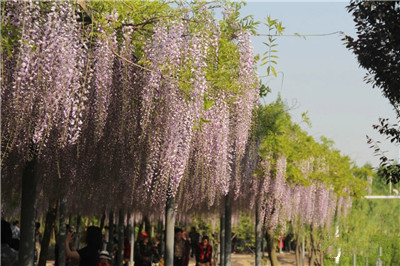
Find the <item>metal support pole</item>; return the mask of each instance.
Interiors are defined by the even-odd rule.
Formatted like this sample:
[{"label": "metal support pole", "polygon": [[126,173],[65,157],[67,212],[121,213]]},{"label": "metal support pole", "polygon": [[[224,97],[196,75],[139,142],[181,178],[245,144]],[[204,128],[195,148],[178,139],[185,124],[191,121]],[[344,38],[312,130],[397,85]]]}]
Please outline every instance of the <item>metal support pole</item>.
[{"label": "metal support pole", "polygon": [[135,238],[134,234],[135,234],[134,222],[134,218],[133,216],[130,220],[130,225],[129,223],[130,229],[129,231],[130,235],[130,255],[129,266],[133,266],[134,250],[135,242]]},{"label": "metal support pole", "polygon": [[356,266],[356,254],[353,254],[353,266]]},{"label": "metal support pole", "polygon": [[382,262],[380,258],[382,255],[382,247],[379,247],[379,258],[377,258],[376,265],[377,266],[382,266]]},{"label": "metal support pole", "polygon": [[130,261],[129,266],[133,266],[134,264],[134,255],[135,237],[135,222],[134,215],[133,215],[131,223],[130,242],[131,240],[130,253]]},{"label": "metal support pole", "polygon": [[174,258],[174,237],[175,215],[175,208],[174,210],[175,199],[171,196],[167,198],[166,207],[166,222],[165,229],[166,233],[165,258],[165,266],[173,266]]}]

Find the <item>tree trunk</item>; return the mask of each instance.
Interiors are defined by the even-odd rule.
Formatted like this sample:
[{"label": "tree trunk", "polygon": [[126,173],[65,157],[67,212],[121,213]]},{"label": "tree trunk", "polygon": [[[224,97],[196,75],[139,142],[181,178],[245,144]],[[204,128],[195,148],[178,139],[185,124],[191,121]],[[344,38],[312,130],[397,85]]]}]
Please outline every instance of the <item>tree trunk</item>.
[{"label": "tree trunk", "polygon": [[114,218],[113,211],[110,211],[109,216],[109,222],[108,237],[107,250],[111,256],[112,253],[113,254],[114,235]]},{"label": "tree trunk", "polygon": [[296,265],[301,265],[301,247],[300,236],[301,235],[297,234],[296,243],[296,248],[295,252],[296,254]]},{"label": "tree trunk", "polygon": [[35,218],[36,192],[38,180],[38,177],[36,173],[36,169],[37,163],[35,156],[32,160],[27,162],[24,169],[22,177],[21,204],[21,223],[20,236],[19,259],[19,266],[33,266],[34,259],[35,241]]},{"label": "tree trunk", "polygon": [[302,239],[302,250],[301,254],[303,255],[301,255],[302,259],[302,265],[304,266],[305,264],[305,236],[303,236]]},{"label": "tree trunk", "polygon": [[159,220],[157,226],[157,234],[161,234],[159,235],[162,236],[163,230],[163,224],[162,220]]},{"label": "tree trunk", "polygon": [[321,249],[320,242],[319,244],[318,239],[316,239],[314,235],[315,234],[315,230],[312,226],[311,228],[310,237],[311,246],[310,248],[311,252],[309,260],[310,265],[314,265],[318,266],[323,265],[323,253]]},{"label": "tree trunk", "polygon": [[79,215],[77,215],[76,227],[75,240],[75,247],[77,251],[79,249],[80,241],[80,234],[81,220],[81,216]]},{"label": "tree trunk", "polygon": [[119,214],[118,229],[118,252],[117,256],[118,266],[123,266],[123,253],[124,235],[124,218],[123,211],[121,210],[119,210]]},{"label": "tree trunk", "polygon": [[66,232],[66,213],[67,215],[66,204],[67,204],[66,199],[62,199],[61,201],[60,199],[59,212],[59,235],[57,240],[58,252],[58,266],[65,266],[65,252]]},{"label": "tree trunk", "polygon": [[167,200],[166,207],[166,226],[165,224],[166,235],[165,244],[166,242],[165,253],[165,266],[173,266],[174,258],[174,235],[175,217],[174,202],[174,198],[170,196]]},{"label": "tree trunk", "polygon": [[225,254],[224,258],[225,266],[231,266],[231,262],[232,244],[232,240],[231,219],[232,209],[230,193],[231,195],[230,191],[225,197]]},{"label": "tree trunk", "polygon": [[[57,223],[55,223],[54,226],[54,237],[55,241],[57,241],[58,233],[59,235]],[[59,216],[59,213],[58,214]]]},{"label": "tree trunk", "polygon": [[133,218],[130,238],[131,245],[130,260],[130,266],[133,265],[134,258],[134,254],[135,238],[135,221]]},{"label": "tree trunk", "polygon": [[[315,238],[315,230],[316,229],[312,228],[311,235],[311,252],[310,265],[321,266],[323,265],[323,261],[324,253],[322,250],[320,242],[318,240],[322,238],[321,234],[319,237]],[[318,227],[317,229],[317,233],[319,233]]]},{"label": "tree trunk", "polygon": [[277,266],[279,265],[278,262],[275,247],[276,249],[275,243],[274,234],[272,231],[268,230],[266,230],[266,231],[267,251],[269,256],[270,261],[272,266]]},{"label": "tree trunk", "polygon": [[49,202],[49,206],[48,209],[46,216],[45,226],[45,230],[43,234],[43,237],[41,245],[41,249],[40,253],[38,266],[46,266],[46,262],[48,250],[49,245],[55,222],[57,214],[57,203],[56,201],[54,202]]},{"label": "tree trunk", "polygon": [[103,213],[101,217],[100,224],[100,230],[103,231],[105,222],[106,214],[104,210]]},{"label": "tree trunk", "polygon": [[220,265],[223,266],[225,262],[225,210],[223,210],[220,219]]},{"label": "tree trunk", "polygon": [[[265,258],[265,240],[263,236],[261,236],[261,244],[262,254],[262,258]],[[263,231],[264,233],[264,225],[261,230],[261,235]]]},{"label": "tree trunk", "polygon": [[131,229],[131,215],[128,211],[127,213],[126,220],[126,229],[127,229],[126,233],[128,238],[129,238],[131,231],[130,233]]},{"label": "tree trunk", "polygon": [[130,260],[128,261],[126,261],[126,265],[128,265],[131,263],[131,259],[132,257],[132,262],[133,264],[133,260],[132,251],[131,250],[134,245],[134,244],[132,241],[132,230],[133,232],[132,224],[131,215],[128,211],[127,216],[126,223],[126,227],[127,229],[125,233],[128,240],[130,241],[129,258],[127,256],[127,254],[123,254],[125,255],[123,256]]},{"label": "tree trunk", "polygon": [[255,209],[255,250],[255,266],[261,266],[261,261],[262,237],[262,224],[260,220],[259,213],[258,204],[256,204]]},{"label": "tree trunk", "polygon": [[308,251],[309,256],[308,261],[309,261],[309,265],[314,265],[315,255],[315,249],[314,244],[315,246],[313,234],[314,230],[313,226],[311,224],[310,231],[310,242],[309,253]]}]

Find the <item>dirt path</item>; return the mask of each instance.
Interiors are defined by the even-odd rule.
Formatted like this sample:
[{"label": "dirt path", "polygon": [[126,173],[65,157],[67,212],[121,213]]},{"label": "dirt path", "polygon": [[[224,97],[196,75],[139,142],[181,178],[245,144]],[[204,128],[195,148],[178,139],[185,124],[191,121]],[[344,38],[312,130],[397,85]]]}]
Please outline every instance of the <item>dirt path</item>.
[{"label": "dirt path", "polygon": [[[232,254],[232,266],[252,266],[255,264],[254,261],[254,255],[248,254]],[[296,265],[295,257],[295,253],[280,253],[282,254],[277,254],[279,265]],[[271,265],[267,257],[265,257],[262,261],[262,265],[265,266]],[[189,266],[195,266],[195,260],[190,259]]]}]

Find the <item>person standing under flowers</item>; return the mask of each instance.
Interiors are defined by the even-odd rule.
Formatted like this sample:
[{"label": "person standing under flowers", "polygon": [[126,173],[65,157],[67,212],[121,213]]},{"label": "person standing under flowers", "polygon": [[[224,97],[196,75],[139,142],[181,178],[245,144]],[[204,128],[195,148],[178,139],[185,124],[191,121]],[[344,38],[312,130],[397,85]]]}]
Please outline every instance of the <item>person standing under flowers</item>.
[{"label": "person standing under flowers", "polygon": [[77,251],[71,251],[70,246],[71,241],[72,243],[72,233],[70,232],[67,233],[65,251],[67,257],[79,262],[79,266],[98,266],[100,261],[99,256],[99,252],[103,245],[101,229],[95,226],[89,226],[86,231],[86,235],[85,239],[86,239],[87,246]]},{"label": "person standing under flowers", "polygon": [[110,262],[112,258],[111,257],[108,252],[109,251],[103,250],[105,251],[101,251],[99,255],[99,266],[111,266]]},{"label": "person standing under flowers", "polygon": [[183,261],[183,266],[188,266],[189,264],[189,258],[191,247],[189,236],[189,233],[185,231],[182,233],[182,237],[185,242],[184,250]]},{"label": "person standing under flowers", "polygon": [[184,262],[185,248],[185,241],[183,238],[183,230],[179,228],[176,228],[175,230],[174,249],[174,261],[173,266],[184,266]]},{"label": "person standing under flowers", "polygon": [[198,244],[200,240],[200,234],[197,232],[195,227],[192,227],[190,232],[189,235],[191,246],[191,257],[193,257],[196,253],[196,249]]},{"label": "person standing under flowers", "polygon": [[200,244],[199,242],[197,248],[196,261],[196,266],[212,266],[212,247],[209,243],[209,239],[208,236],[204,236],[202,237],[202,241]]},{"label": "person standing under flowers", "polygon": [[153,251],[153,247],[150,241],[150,237],[149,236],[146,232],[142,232],[140,235],[140,241],[135,243],[135,253],[134,251],[135,259],[135,266],[151,266]]},{"label": "person standing under flowers", "polygon": [[39,257],[40,252],[41,248],[42,234],[40,230],[41,224],[38,222],[36,222],[35,225],[35,239],[34,237],[35,242],[34,259],[35,263],[38,263]]}]

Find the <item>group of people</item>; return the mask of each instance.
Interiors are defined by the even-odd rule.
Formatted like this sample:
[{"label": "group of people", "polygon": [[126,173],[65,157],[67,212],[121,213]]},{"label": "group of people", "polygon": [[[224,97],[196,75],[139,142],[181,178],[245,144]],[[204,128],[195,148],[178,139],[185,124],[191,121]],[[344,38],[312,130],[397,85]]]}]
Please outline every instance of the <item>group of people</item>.
[{"label": "group of people", "polygon": [[[1,222],[1,265],[18,265],[18,254],[20,246],[20,229],[18,220],[13,220],[12,224],[2,219]],[[40,223],[36,222],[35,225],[35,238],[34,257],[34,261],[37,263],[40,251],[40,244],[41,236],[40,227]]]},{"label": "group of people", "polygon": [[[190,253],[192,257],[195,255],[197,266],[212,266],[212,248],[208,236],[204,235],[199,243],[200,234],[196,232],[194,227],[190,233],[184,232],[181,228],[176,228],[174,242],[174,266],[188,266]],[[86,237],[87,246],[76,251],[71,250],[70,245],[73,240],[71,232],[68,232],[66,240],[66,257],[79,262],[79,266],[110,266],[112,258],[106,250],[99,252],[103,245],[103,237],[99,227],[91,226],[87,228]],[[164,252],[165,246],[160,234],[156,234],[154,241],[150,241],[150,235],[146,232],[141,232],[137,240],[134,245],[134,254],[135,266],[162,266],[164,262]],[[128,252],[129,248],[125,248],[129,246],[124,244],[124,249],[124,253]]]},{"label": "group of people", "polygon": [[[75,242],[73,228],[68,226],[65,245],[65,253],[66,265],[93,266],[112,266],[112,258],[106,250],[102,250],[104,246],[104,238],[101,229],[96,226],[89,226],[86,231],[85,238],[86,247],[76,250],[73,248]],[[179,228],[175,228],[174,249],[174,266],[188,266],[190,256],[195,256],[197,266],[212,266],[212,248],[208,236],[204,235],[200,242],[200,235],[193,227],[190,233],[186,232]],[[165,246],[160,234],[156,235],[154,241],[150,241],[150,237],[148,233],[142,231],[134,245],[134,254],[135,266],[163,266],[164,262],[164,252]],[[12,225],[2,219],[1,230],[1,265],[18,265],[19,230],[18,221],[15,221]],[[35,237],[40,243],[40,225],[36,224]],[[130,255],[130,243],[124,243],[124,253]],[[35,258],[39,253],[41,248],[35,245]],[[37,262],[37,257],[34,261]]]},{"label": "group of people", "polygon": [[[197,266],[212,266],[212,247],[208,236],[204,235],[200,241],[200,235],[193,226],[190,233],[185,232],[180,228],[175,228],[173,263],[174,266],[188,266],[189,262],[189,256],[193,257],[195,255]],[[146,232],[142,232],[139,236],[138,240],[135,244],[135,266],[159,266],[163,265],[164,259],[164,250],[165,246],[161,239],[161,235],[157,234],[153,244],[150,240],[150,236]]]},{"label": "group of people", "polygon": [[103,251],[99,252],[103,246],[103,236],[100,228],[96,226],[89,226],[86,231],[86,241],[85,241],[87,245],[83,248],[78,250],[71,250],[70,245],[73,241],[72,232],[68,231],[67,234],[65,246],[65,253],[66,257],[75,261],[79,261],[79,266],[111,266],[110,262],[111,258],[107,251]]},{"label": "group of people", "polygon": [[13,225],[13,229],[10,223],[2,219],[1,222],[1,265],[9,265],[11,266],[18,265],[18,258],[19,239],[14,238],[17,231],[18,231],[18,238],[19,236],[19,231],[14,228],[15,224]]},{"label": "group of people", "polygon": [[189,262],[189,255],[190,253],[192,258],[195,254],[196,262],[197,266],[212,266],[212,248],[209,237],[204,234],[202,238],[200,243],[200,235],[193,226],[189,234],[181,229],[177,228],[175,229],[174,250],[174,266],[187,266]]}]

